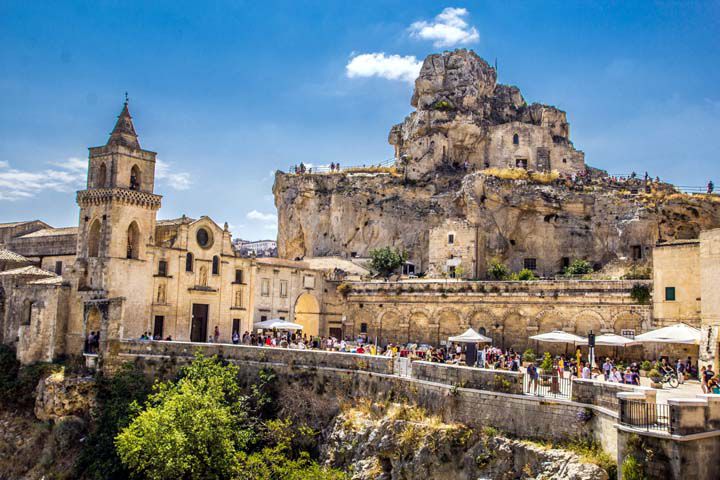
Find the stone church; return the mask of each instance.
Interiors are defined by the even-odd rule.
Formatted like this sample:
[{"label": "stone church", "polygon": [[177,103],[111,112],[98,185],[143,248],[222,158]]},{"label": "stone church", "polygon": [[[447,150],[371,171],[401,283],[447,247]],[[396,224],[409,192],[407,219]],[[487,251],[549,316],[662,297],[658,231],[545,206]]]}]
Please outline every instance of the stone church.
[{"label": "stone church", "polygon": [[304,324],[306,333],[316,335],[327,327],[321,311],[324,275],[304,262],[267,258],[242,258],[234,248],[228,225],[220,226],[208,217],[157,220],[162,198],[155,190],[156,153],[141,148],[126,102],[107,143],[102,146],[89,148],[87,188],[76,193],[79,212],[78,226],[58,229],[39,221],[0,223],[0,341],[17,346],[18,356],[23,362],[54,359],[65,354],[81,354],[87,333],[101,331],[101,341],[108,338],[137,338],[146,332],[164,339],[207,342],[218,326],[220,341],[230,343],[233,332],[251,331],[253,323],[272,318],[282,318]]}]

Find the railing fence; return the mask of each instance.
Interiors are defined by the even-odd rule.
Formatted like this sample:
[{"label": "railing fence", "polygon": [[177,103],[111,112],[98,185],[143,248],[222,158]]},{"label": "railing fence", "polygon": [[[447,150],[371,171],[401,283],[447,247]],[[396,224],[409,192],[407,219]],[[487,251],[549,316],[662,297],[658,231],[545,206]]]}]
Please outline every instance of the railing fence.
[{"label": "railing fence", "polygon": [[666,404],[648,403],[643,401],[639,401],[620,399],[620,423],[624,425],[630,426],[648,431],[657,431],[670,432],[670,423],[669,406]]},{"label": "railing fence", "polygon": [[551,375],[540,375],[536,378],[526,373],[523,377],[523,392],[528,395],[543,397],[570,399],[572,392],[572,379],[568,378]]}]

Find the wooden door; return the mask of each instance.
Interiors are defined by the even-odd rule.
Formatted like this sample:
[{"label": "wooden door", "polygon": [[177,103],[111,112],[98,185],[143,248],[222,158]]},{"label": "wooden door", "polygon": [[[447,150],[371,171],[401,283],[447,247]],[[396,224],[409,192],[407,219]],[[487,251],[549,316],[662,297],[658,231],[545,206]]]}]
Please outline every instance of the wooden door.
[{"label": "wooden door", "polygon": [[192,319],[190,340],[193,342],[206,342],[208,338],[207,323],[208,325],[208,310],[209,306],[206,304],[193,304],[192,309]]}]

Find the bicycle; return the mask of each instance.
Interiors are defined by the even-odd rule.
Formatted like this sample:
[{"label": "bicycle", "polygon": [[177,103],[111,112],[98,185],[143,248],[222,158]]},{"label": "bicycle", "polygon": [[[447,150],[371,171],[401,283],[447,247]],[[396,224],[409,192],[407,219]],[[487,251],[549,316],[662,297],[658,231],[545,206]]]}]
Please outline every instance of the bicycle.
[{"label": "bicycle", "polygon": [[676,373],[674,372],[670,372],[663,374],[661,381],[661,383],[666,383],[671,387],[676,389],[679,385],[679,381]]}]

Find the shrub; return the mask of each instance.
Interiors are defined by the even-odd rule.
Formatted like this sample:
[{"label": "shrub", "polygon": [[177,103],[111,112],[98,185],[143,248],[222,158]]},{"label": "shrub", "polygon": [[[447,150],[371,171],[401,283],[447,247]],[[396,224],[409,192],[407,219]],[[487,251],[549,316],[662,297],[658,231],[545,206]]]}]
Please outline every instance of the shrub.
[{"label": "shrub", "polygon": [[529,348],[524,351],[524,352],[522,357],[524,362],[533,362],[536,360],[536,356],[533,350]]},{"label": "shrub", "polygon": [[634,455],[627,455],[623,461],[621,466],[623,480],[644,480],[645,478],[644,470],[641,464]]},{"label": "shrub", "polygon": [[651,296],[650,290],[647,285],[636,284],[631,288],[630,295],[638,304],[644,305],[649,304]]},{"label": "shrub", "polygon": [[585,275],[593,272],[592,267],[588,261],[580,259],[575,259],[570,265],[566,267],[564,271],[564,275],[568,276]]},{"label": "shrub", "polygon": [[443,111],[447,111],[452,110],[455,108],[453,106],[449,101],[445,100],[440,100],[433,105],[433,109]]},{"label": "shrub", "polygon": [[543,358],[543,360],[540,366],[541,370],[542,368],[543,373],[547,373],[551,370],[553,366],[553,362],[551,354],[549,352],[545,352]]},{"label": "shrub", "polygon": [[338,293],[342,295],[345,299],[352,291],[352,286],[348,283],[344,282],[340,284],[339,284],[336,289]]},{"label": "shrub", "polygon": [[532,270],[526,269],[521,269],[517,274],[517,280],[524,281],[532,281],[537,279],[537,278]]},{"label": "shrub", "polygon": [[371,269],[386,278],[393,274],[396,270],[402,266],[407,259],[407,253],[398,249],[394,249],[390,247],[385,247],[376,249],[370,251],[371,260],[370,265]]},{"label": "shrub", "polygon": [[496,259],[492,259],[488,265],[488,273],[492,279],[497,280],[502,280],[506,279],[509,275],[509,271],[506,265]]},{"label": "shrub", "polygon": [[647,372],[651,370],[653,368],[651,362],[647,360],[646,360],[641,363],[640,368],[643,371]]},{"label": "shrub", "polygon": [[652,379],[654,381],[658,380],[662,378],[662,376],[659,371],[655,368],[652,368],[648,373],[648,377]]}]

